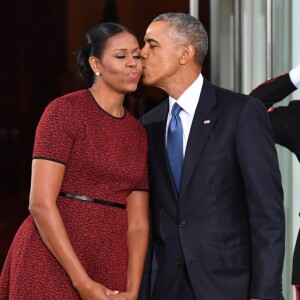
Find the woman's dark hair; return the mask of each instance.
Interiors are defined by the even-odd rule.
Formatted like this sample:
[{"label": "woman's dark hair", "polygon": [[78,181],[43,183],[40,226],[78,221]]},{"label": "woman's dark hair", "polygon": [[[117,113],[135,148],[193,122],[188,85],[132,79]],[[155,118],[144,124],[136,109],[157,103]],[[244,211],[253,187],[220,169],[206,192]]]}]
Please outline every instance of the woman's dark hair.
[{"label": "woman's dark hair", "polygon": [[95,75],[89,64],[89,57],[92,56],[99,58],[101,58],[107,42],[111,37],[119,33],[123,32],[127,32],[132,33],[129,29],[122,25],[117,23],[101,23],[91,28],[87,33],[85,37],[84,45],[80,49],[77,55],[77,61],[78,71],[82,79],[86,81],[91,85],[94,81]]}]

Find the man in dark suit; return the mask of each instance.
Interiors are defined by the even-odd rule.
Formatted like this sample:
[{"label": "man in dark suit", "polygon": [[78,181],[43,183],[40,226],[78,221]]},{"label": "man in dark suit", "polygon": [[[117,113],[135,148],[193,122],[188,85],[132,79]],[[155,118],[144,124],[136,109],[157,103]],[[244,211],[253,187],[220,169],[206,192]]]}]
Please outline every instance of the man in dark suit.
[{"label": "man in dark suit", "polygon": [[208,46],[207,34],[201,23],[195,18],[187,14],[177,13],[166,13],[155,18],[146,31],[145,44],[141,51],[144,70],[143,84],[159,87],[168,93],[169,98],[141,118],[147,130],[149,145],[149,171],[151,204],[153,248],[151,300],[221,300],[282,299],[281,280],[284,251],[285,230],[282,185],[274,142],[266,109],[258,99],[236,93],[214,86],[202,77],[201,71]]},{"label": "man in dark suit", "polygon": [[[299,64],[288,72],[273,78],[261,84],[249,94],[260,99],[268,109],[271,126],[276,143],[288,149],[295,154],[300,163],[300,101],[298,100],[291,101],[287,106],[278,106],[274,107],[273,104],[277,103],[285,98],[299,87],[300,89],[300,64]],[[294,251],[293,260],[292,284],[296,286],[296,299],[300,300],[300,294],[299,290],[300,284],[300,231],[299,231]]]}]

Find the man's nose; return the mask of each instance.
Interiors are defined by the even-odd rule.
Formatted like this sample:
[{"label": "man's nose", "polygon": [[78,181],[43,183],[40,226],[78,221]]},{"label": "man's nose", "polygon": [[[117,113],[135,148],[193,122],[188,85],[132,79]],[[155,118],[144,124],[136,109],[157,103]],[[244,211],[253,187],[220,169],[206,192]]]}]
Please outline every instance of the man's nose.
[{"label": "man's nose", "polygon": [[140,54],[142,59],[143,59],[147,58],[147,54],[146,47],[145,45],[141,50]]}]

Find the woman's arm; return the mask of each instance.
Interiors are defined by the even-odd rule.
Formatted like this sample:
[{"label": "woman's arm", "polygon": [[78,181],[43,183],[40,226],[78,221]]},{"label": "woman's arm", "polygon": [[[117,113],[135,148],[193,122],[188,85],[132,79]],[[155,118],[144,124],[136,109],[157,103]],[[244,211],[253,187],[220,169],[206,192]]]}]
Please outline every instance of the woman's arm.
[{"label": "woman's arm", "polygon": [[128,227],[127,239],[128,255],[127,285],[125,293],[121,293],[117,295],[112,295],[111,299],[119,300],[124,299],[133,300],[137,299],[142,278],[146,255],[147,254],[149,234],[149,199],[148,192],[134,191],[127,198]]},{"label": "woman's arm", "polygon": [[143,273],[144,265],[148,247],[149,231],[149,197],[148,192],[134,191],[129,195],[128,200],[127,208],[128,214],[128,232],[127,236],[128,258],[127,287],[127,291],[133,291],[137,299],[140,286]]},{"label": "woman's arm", "polygon": [[97,294],[99,299],[109,299],[105,294],[113,292],[91,280],[81,264],[72,246],[56,203],[63,179],[65,170],[65,165],[48,160],[38,159],[34,159],[32,165],[32,173],[29,210],[33,217],[41,237],[45,244],[55,257],[64,269],[70,278],[73,285],[76,288],[82,299],[96,299]]}]

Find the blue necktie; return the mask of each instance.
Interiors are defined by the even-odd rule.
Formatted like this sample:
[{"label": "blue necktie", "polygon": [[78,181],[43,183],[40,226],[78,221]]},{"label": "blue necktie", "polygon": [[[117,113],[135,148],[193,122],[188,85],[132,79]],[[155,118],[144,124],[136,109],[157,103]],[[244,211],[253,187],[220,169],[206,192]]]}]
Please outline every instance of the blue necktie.
[{"label": "blue necktie", "polygon": [[177,192],[179,192],[181,176],[182,167],[183,159],[183,132],[182,123],[179,114],[182,109],[176,102],[172,108],[172,113],[171,111],[172,116],[170,122],[168,130],[167,141],[167,152],[169,164]]}]

